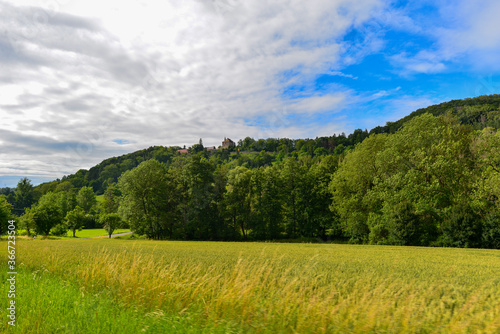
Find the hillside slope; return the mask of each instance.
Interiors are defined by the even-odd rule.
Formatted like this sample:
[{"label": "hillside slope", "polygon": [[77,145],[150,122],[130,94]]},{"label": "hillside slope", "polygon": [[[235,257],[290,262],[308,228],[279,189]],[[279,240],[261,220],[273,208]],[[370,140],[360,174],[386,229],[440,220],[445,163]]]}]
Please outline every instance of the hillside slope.
[{"label": "hillside slope", "polygon": [[[449,114],[458,118],[462,124],[467,124],[478,130],[487,127],[500,128],[500,95],[496,94],[450,101],[416,110],[407,116],[395,122],[387,122],[385,126],[377,126],[370,131],[358,129],[347,136],[343,134],[326,137],[318,137],[314,139],[304,139],[272,138],[255,140],[249,137],[239,140],[235,150],[259,152],[263,151],[269,153],[258,158],[263,161],[262,165],[281,159],[288,155],[300,155],[307,154],[313,156],[331,154],[339,155],[361,142],[373,133],[394,133],[414,117],[427,113],[437,116]],[[88,170],[82,169],[73,174],[54,181],[42,184],[36,187],[38,192],[42,194],[52,190],[70,188],[78,189],[84,186],[92,186],[97,194],[102,194],[109,184],[117,181],[118,177],[125,171],[132,169],[145,160],[154,159],[169,164],[178,153],[179,147],[154,146],[149,148],[120,156],[107,159]],[[239,158],[218,151],[214,153],[224,160],[235,159]]]}]

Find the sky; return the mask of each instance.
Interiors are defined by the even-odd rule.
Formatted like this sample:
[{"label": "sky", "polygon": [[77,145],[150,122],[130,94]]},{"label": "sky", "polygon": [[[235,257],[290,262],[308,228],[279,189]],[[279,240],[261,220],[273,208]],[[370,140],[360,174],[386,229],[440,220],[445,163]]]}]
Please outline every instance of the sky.
[{"label": "sky", "polygon": [[500,93],[500,2],[496,0],[413,1],[357,0],[138,0],[134,1],[58,0],[0,0],[0,187],[15,187],[20,178],[27,177],[35,184],[56,179],[93,166],[105,159],[153,146],[190,146],[202,139],[205,146],[219,146],[225,136],[237,141],[244,138],[312,138],[369,129],[396,120],[420,108],[451,100]]}]

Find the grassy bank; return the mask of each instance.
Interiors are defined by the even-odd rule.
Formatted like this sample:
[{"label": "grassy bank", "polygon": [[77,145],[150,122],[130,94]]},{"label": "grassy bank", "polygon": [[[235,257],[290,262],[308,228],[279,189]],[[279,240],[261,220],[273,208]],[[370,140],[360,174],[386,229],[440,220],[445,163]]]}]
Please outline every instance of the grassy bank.
[{"label": "grassy bank", "polygon": [[[199,332],[209,324],[219,324],[224,331],[270,333],[343,333],[347,332],[430,333],[498,333],[500,325],[500,251],[491,250],[477,250],[401,247],[309,244],[235,243],[107,240],[94,239],[90,240],[24,240],[18,242],[18,260],[28,272],[42,273],[50,281],[54,280],[55,288],[65,281],[79,292],[88,295],[106,293],[106,299],[113,300],[120,311],[140,310],[138,314],[161,314],[159,325],[189,315],[189,323],[193,331]],[[43,314],[44,305],[33,307]]]}]

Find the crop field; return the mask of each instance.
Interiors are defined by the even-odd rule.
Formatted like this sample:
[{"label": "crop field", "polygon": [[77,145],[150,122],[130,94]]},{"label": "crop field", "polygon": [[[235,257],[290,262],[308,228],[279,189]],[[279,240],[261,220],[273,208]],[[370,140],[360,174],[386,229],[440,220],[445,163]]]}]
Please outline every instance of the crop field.
[{"label": "crop field", "polygon": [[[1,271],[0,302],[1,331],[16,333],[364,333],[500,333],[500,251],[493,250],[317,244],[235,243],[97,239],[77,240],[17,240],[16,247],[18,272],[17,291],[17,324],[15,332],[6,323],[7,268]],[[0,242],[1,263],[7,263],[7,242]]]}]

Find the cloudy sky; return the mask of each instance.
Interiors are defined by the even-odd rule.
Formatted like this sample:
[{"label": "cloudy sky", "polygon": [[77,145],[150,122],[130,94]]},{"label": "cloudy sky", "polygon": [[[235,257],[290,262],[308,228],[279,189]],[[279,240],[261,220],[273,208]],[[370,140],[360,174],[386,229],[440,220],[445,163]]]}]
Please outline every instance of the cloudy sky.
[{"label": "cloudy sky", "polygon": [[156,145],[192,145],[202,138],[206,146],[219,145],[225,136],[236,140],[249,136],[256,138],[280,137],[305,138],[352,132],[355,128],[369,129],[398,119],[419,108],[453,99],[500,92],[500,2],[496,0],[412,1],[356,0],[163,0],[109,1],[45,0],[0,0],[0,187],[13,186],[25,175],[35,184],[55,179],[95,165],[104,159]]}]

